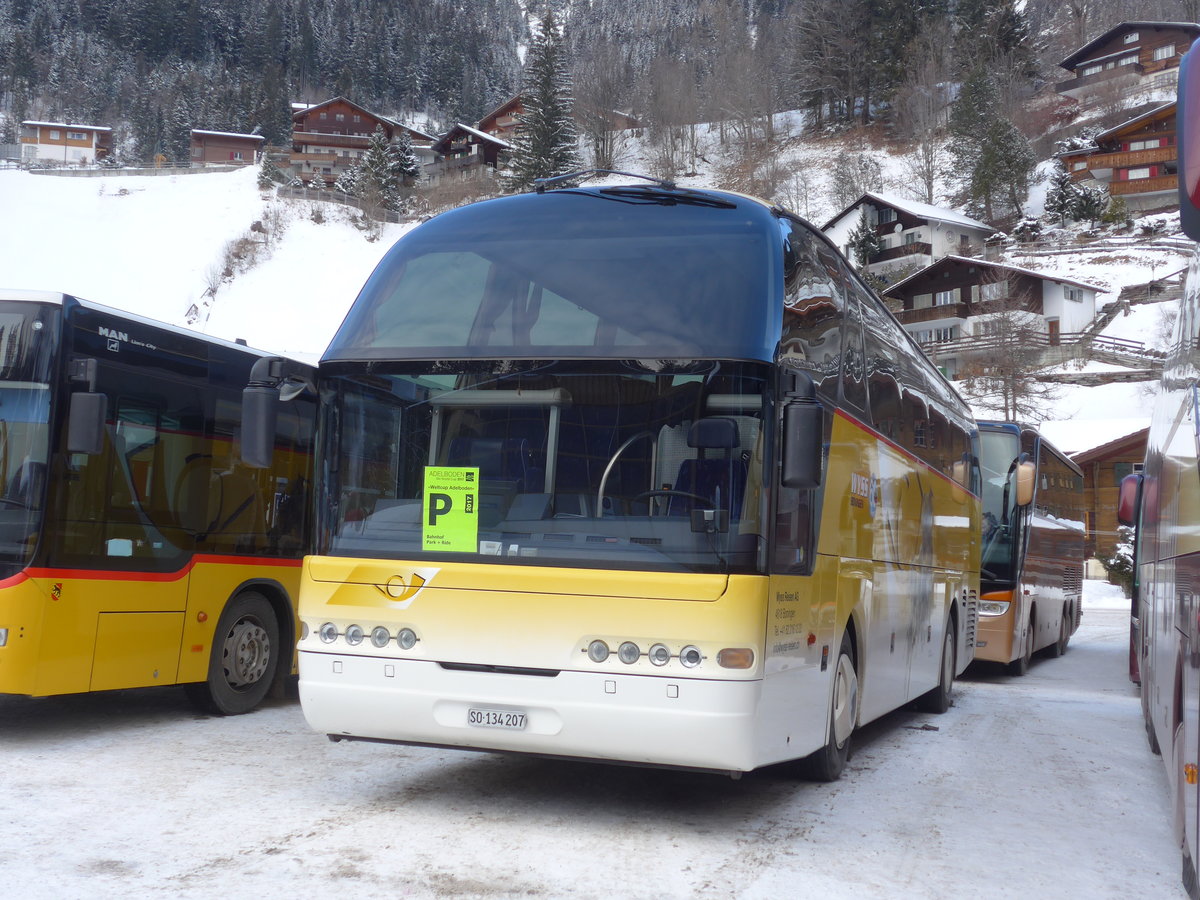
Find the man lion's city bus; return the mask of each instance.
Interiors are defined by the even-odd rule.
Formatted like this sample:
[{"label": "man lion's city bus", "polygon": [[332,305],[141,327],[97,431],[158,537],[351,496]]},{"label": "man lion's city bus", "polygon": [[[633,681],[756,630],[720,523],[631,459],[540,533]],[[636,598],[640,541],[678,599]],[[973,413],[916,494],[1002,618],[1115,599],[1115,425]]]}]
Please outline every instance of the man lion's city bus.
[{"label": "man lion's city bus", "polygon": [[[319,365],[317,545],[305,563],[301,592],[300,695],[309,724],[332,737],[492,750],[736,773],[803,758],[815,778],[839,776],[854,728],[916,699],[937,712],[948,707],[955,677],[971,660],[975,640],[980,528],[974,423],[964,403],[822,235],[792,215],[747,197],[651,184],[549,190],[481,202],[440,215],[401,238],[370,277]],[[247,389],[247,424],[269,421],[273,390],[270,378]]]},{"label": "man lion's city bus", "polygon": [[193,699],[215,712],[232,715],[253,709],[277,681],[294,670],[295,596],[307,531],[315,398],[298,396],[279,412],[273,467],[255,470],[240,463],[237,441],[242,391],[261,352],[110,309],[63,294],[0,290],[0,693],[39,696],[184,683]]},{"label": "man lion's city bus", "polygon": [[983,493],[983,536],[978,637],[975,658],[1005,664],[1012,675],[1026,674],[1033,654],[1044,649],[1052,656],[1060,656],[1080,623],[1084,553],[1083,475],[1079,467],[1050,444],[1036,429],[1008,423],[980,421],[979,432]]},{"label": "man lion's city bus", "polygon": [[[1200,854],[1200,253],[1192,257],[1152,416],[1143,472],[1127,476],[1121,484],[1118,518],[1122,525],[1136,525],[1132,644],[1141,678],[1142,708],[1151,749],[1162,756],[1167,772],[1175,837],[1181,850],[1183,885],[1191,898],[1200,898],[1196,867]],[[1180,217],[1185,233],[1195,241],[1200,240],[1200,58],[1195,47],[1186,54],[1180,66],[1178,108]]]}]

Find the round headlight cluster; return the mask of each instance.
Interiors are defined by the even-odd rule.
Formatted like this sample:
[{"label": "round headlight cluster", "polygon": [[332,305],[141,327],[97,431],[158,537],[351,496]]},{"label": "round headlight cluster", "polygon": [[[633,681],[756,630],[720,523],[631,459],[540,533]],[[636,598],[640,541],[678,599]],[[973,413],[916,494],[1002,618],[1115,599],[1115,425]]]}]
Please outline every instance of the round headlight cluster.
[{"label": "round headlight cluster", "polygon": [[[633,641],[623,641],[617,647],[615,652],[618,660],[627,665],[631,665],[639,661],[644,656],[656,667],[665,666],[676,658],[685,668],[696,668],[705,658],[699,648],[693,645],[687,645],[674,654],[667,644],[659,642],[653,644],[644,654],[639,644]],[[593,662],[598,664],[607,661],[613,652],[608,643],[601,639],[594,639],[586,647],[587,656]]]},{"label": "round headlight cluster", "polygon": [[[335,642],[342,636],[349,646],[359,646],[367,637],[367,633],[363,626],[351,623],[343,632],[339,632],[337,625],[331,622],[325,622],[316,632],[322,643],[331,644]],[[391,632],[385,626],[375,626],[370,631],[369,638],[371,645],[378,649],[384,649],[393,639]],[[419,640],[415,631],[407,626],[399,630],[395,636],[396,645],[403,650],[411,650]],[[303,635],[308,636],[308,623],[302,623]]]}]

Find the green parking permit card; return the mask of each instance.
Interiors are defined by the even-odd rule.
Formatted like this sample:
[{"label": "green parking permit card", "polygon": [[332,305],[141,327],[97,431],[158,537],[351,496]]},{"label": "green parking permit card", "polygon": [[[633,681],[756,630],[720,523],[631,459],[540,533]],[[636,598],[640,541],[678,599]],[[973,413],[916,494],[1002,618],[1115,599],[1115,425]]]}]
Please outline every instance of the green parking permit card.
[{"label": "green parking permit card", "polygon": [[476,467],[442,467],[426,466],[425,471],[423,505],[422,547],[426,550],[457,552],[476,552],[478,548],[478,516],[477,507],[480,470]]}]

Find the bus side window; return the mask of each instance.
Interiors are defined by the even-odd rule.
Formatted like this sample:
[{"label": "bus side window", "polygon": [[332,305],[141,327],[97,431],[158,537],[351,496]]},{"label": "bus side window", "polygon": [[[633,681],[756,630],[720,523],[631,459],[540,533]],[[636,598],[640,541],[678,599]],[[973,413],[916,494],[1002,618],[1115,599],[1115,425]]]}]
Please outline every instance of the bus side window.
[{"label": "bus side window", "polygon": [[847,295],[847,304],[842,337],[843,354],[842,363],[842,403],[863,418],[867,418],[868,404],[866,381],[866,355],[863,340],[863,330],[862,313],[856,294],[852,291]]},{"label": "bus side window", "polygon": [[830,407],[836,405],[842,352],[842,321],[846,305],[842,279],[834,256],[827,251],[822,254],[823,245],[806,232],[800,224],[781,218],[780,223],[784,231],[784,274],[785,302],[779,360],[789,366],[810,373],[818,399]]}]

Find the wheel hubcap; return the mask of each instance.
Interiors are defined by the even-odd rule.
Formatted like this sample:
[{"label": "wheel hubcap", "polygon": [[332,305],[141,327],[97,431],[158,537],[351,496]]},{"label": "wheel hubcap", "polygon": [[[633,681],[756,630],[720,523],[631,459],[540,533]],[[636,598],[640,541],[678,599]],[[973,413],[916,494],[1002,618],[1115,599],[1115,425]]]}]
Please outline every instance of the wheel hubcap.
[{"label": "wheel hubcap", "polygon": [[833,716],[833,729],[835,743],[839,748],[844,745],[851,733],[856,719],[858,683],[852,660],[846,655],[840,655],[835,678],[835,686]]},{"label": "wheel hubcap", "polygon": [[228,684],[236,689],[256,683],[262,679],[267,672],[271,655],[270,641],[267,632],[256,619],[245,618],[238,621],[230,631],[223,644],[223,670]]}]

